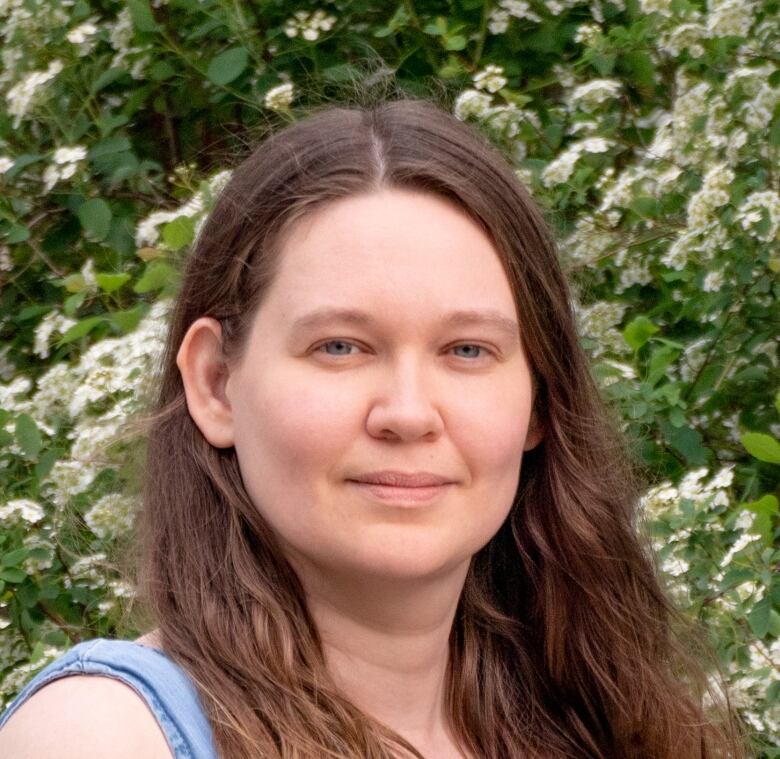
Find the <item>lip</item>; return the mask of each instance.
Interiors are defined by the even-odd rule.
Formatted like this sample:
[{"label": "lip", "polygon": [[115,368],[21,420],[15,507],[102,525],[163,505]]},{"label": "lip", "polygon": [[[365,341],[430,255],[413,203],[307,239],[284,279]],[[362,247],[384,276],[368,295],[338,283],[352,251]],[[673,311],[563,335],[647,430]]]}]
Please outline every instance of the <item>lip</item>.
[{"label": "lip", "polygon": [[398,486],[348,480],[349,484],[359,490],[363,496],[382,503],[396,507],[405,508],[411,508],[421,506],[432,502],[452,487],[454,483],[450,482],[435,485],[411,487],[407,486]]},{"label": "lip", "polygon": [[350,477],[349,481],[365,484],[388,486],[399,489],[422,488],[428,488],[450,484],[454,481],[443,476],[428,472],[420,472],[408,473],[397,470],[383,470]]}]

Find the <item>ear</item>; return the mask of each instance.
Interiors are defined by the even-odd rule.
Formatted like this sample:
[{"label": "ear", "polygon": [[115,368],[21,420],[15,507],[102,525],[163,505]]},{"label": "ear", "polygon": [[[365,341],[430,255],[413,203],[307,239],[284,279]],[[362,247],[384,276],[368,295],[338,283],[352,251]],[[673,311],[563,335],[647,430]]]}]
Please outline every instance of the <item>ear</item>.
[{"label": "ear", "polygon": [[543,439],[545,434],[545,430],[544,426],[541,422],[535,408],[532,412],[523,450],[528,451],[536,447]]},{"label": "ear", "polygon": [[225,393],[225,386],[229,373],[222,354],[222,336],[221,323],[210,317],[201,317],[190,326],[180,346],[176,360],[184,385],[187,407],[193,420],[209,443],[218,448],[228,448],[234,444],[232,409]]}]

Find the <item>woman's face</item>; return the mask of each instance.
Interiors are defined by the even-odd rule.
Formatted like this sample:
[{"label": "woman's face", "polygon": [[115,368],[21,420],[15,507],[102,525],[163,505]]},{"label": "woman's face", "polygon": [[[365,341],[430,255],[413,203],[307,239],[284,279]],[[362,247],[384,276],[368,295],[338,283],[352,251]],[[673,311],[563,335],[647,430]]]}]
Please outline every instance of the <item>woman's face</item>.
[{"label": "woman's face", "polygon": [[[293,228],[281,252],[280,269],[255,317],[244,354],[231,370],[224,389],[230,406],[233,441],[247,492],[279,538],[292,563],[323,571],[336,570],[410,579],[460,569],[498,530],[509,512],[518,484],[522,454],[538,442],[542,433],[529,434],[532,405],[531,373],[523,352],[512,291],[490,239],[459,209],[434,195],[388,189],[378,194],[344,198],[306,217]],[[362,485],[352,481],[383,470],[439,475],[452,484],[424,491]]]}]

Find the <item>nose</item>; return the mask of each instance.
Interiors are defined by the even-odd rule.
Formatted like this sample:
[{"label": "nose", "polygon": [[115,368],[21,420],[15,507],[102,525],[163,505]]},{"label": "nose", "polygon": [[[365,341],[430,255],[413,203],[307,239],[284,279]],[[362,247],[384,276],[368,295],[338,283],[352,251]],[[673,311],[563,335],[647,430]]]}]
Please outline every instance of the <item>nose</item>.
[{"label": "nose", "polygon": [[389,368],[375,388],[366,424],[368,433],[375,437],[386,439],[414,440],[429,437],[433,440],[440,435],[443,429],[443,420],[419,361],[412,354],[398,359],[392,368]]}]

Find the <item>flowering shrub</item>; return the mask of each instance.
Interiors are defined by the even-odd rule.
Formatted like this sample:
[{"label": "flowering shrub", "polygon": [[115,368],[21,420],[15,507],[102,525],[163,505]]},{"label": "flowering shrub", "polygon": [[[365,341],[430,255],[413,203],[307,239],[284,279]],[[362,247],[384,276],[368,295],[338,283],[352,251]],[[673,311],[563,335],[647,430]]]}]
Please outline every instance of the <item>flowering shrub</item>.
[{"label": "flowering shrub", "polygon": [[473,123],[499,145],[547,213],[559,236],[562,261],[573,282],[581,336],[606,399],[618,412],[651,486],[642,501],[644,521],[657,549],[659,569],[679,606],[704,625],[760,757],[780,757],[780,401],[778,368],[780,240],[780,9],[777,0],[507,0],[453,4],[447,16],[435,3],[407,1],[394,8],[343,0],[292,10],[278,3],[227,4],[214,0],[0,0],[0,377],[0,709],[39,668],[81,637],[134,634],[133,593],[120,559],[132,536],[138,457],[144,441],[128,425],[153,387],[170,298],[176,289],[179,264],[236,159],[258,131],[297,117],[297,107],[340,97],[356,81],[381,84],[391,74],[408,92],[426,94],[428,77],[436,77],[455,116]]}]

